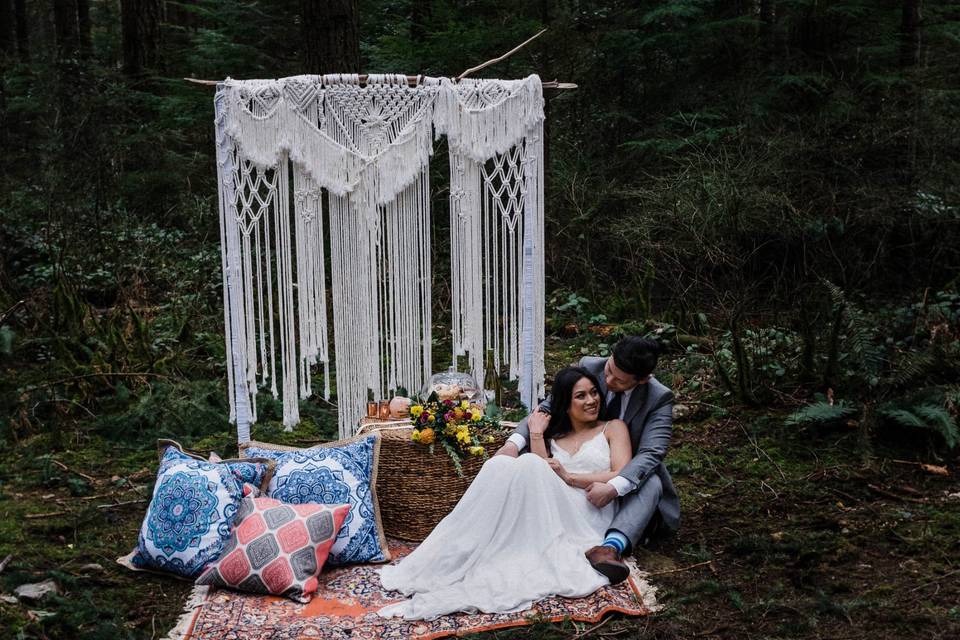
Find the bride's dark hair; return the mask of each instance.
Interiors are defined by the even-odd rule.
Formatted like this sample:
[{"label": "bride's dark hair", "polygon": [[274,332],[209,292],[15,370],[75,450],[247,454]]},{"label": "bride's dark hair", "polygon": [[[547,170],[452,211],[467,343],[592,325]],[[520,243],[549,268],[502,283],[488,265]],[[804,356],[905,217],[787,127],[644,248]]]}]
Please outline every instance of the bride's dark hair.
[{"label": "bride's dark hair", "polygon": [[586,378],[591,382],[600,394],[598,415],[602,416],[604,412],[606,401],[604,394],[600,392],[600,385],[598,379],[585,368],[572,366],[561,370],[555,375],[551,395],[551,410],[549,423],[544,432],[545,440],[562,436],[572,431],[572,424],[569,417],[568,412],[572,402],[573,388],[581,379]]}]

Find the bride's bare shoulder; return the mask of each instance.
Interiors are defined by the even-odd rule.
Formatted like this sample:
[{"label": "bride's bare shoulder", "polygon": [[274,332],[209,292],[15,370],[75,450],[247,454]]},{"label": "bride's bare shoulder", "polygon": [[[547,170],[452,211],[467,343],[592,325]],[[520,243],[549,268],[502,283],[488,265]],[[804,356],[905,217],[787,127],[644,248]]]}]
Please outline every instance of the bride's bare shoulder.
[{"label": "bride's bare shoulder", "polygon": [[605,426],[604,430],[608,438],[620,434],[629,433],[627,425],[625,422],[619,419],[608,420]]}]

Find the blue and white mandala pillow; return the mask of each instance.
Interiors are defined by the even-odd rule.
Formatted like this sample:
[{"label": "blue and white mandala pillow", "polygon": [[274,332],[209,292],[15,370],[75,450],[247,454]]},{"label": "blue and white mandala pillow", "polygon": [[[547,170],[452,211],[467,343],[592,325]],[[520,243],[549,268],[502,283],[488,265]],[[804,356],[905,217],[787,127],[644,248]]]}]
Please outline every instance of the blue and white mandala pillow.
[{"label": "blue and white mandala pillow", "polygon": [[178,444],[171,441],[160,441],[161,458],[152,498],[139,532],[137,548],[128,555],[118,559],[119,563],[131,569],[160,571],[191,579],[199,575],[206,564],[217,559],[221,553],[243,497],[244,479],[251,479],[250,485],[258,488],[269,479],[275,462],[265,459],[208,462],[184,451]]},{"label": "blue and white mandala pillow", "polygon": [[269,497],[293,504],[317,503],[322,504],[350,504],[350,510],[330,552],[328,563],[332,565],[367,562],[386,562],[391,559],[383,532],[375,488],[380,439],[378,432],[307,449],[294,449],[252,441],[241,446],[242,455],[276,460],[276,466],[266,491]]},{"label": "blue and white mandala pillow", "polygon": [[172,440],[161,439],[157,442],[161,461],[168,459],[192,459],[225,465],[241,484],[250,484],[260,490],[264,490],[271,476],[274,466],[273,460],[265,458],[255,460],[244,458],[221,459],[217,454],[211,453],[209,459],[204,459],[201,455],[184,450],[180,444]]}]

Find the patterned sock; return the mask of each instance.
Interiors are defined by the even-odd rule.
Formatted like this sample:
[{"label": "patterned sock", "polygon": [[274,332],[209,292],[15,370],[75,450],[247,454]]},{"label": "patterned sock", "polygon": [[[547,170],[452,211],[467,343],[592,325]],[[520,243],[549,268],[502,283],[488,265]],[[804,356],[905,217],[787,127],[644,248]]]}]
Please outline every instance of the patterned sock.
[{"label": "patterned sock", "polygon": [[611,531],[607,533],[602,545],[611,547],[617,550],[618,554],[623,554],[627,547],[628,543],[626,536],[618,531]]}]

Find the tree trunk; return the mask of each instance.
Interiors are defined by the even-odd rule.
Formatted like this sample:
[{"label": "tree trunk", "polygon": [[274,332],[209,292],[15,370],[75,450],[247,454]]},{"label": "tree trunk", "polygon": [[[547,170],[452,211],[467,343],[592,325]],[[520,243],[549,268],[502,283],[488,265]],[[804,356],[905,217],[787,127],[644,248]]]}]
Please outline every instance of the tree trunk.
[{"label": "tree trunk", "polygon": [[126,74],[137,75],[159,64],[161,0],[120,0],[123,53],[123,67]]},{"label": "tree trunk", "polygon": [[762,46],[766,48],[768,53],[772,53],[775,48],[775,44],[774,40],[775,34],[775,26],[777,18],[775,0],[760,0],[759,9],[759,17],[761,24],[760,32],[761,36]]},{"label": "tree trunk", "polygon": [[7,69],[12,60],[15,49],[15,36],[13,28],[13,17],[14,11],[12,0],[0,0],[0,145],[5,147],[7,143],[7,134],[8,128],[6,95]]},{"label": "tree trunk", "polygon": [[411,6],[410,23],[410,36],[412,41],[417,44],[423,44],[427,33],[427,24],[432,13],[431,0],[412,0]]},{"label": "tree trunk", "polygon": [[30,58],[29,53],[29,40],[28,25],[26,11],[25,0],[14,0],[16,31],[17,51],[21,62],[28,62]]},{"label": "tree trunk", "polygon": [[914,66],[919,62],[920,40],[920,0],[903,0],[900,33],[900,63],[902,67]]},{"label": "tree trunk", "polygon": [[767,26],[772,26],[776,18],[776,9],[774,0],[760,0],[759,11],[759,19]]},{"label": "tree trunk", "polygon": [[79,42],[79,50],[81,59],[89,59],[92,55],[91,21],[90,16],[90,0],[76,0],[78,24]]},{"label": "tree trunk", "polygon": [[75,56],[78,52],[79,45],[78,16],[76,0],[54,0],[53,5],[56,43],[58,60],[66,60]]},{"label": "tree trunk", "polygon": [[14,11],[13,0],[0,0],[0,55],[3,59],[0,63],[1,64],[15,52]]},{"label": "tree trunk", "polygon": [[360,73],[359,30],[357,0],[301,0],[301,12],[304,46],[303,52],[304,72],[313,74],[334,73]]}]

